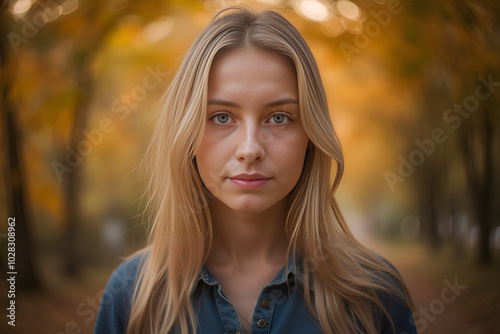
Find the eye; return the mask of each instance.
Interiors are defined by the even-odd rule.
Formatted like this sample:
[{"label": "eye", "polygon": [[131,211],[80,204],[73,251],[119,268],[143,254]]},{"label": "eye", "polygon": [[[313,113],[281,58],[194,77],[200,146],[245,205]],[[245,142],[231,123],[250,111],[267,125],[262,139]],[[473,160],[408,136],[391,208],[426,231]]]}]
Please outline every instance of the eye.
[{"label": "eye", "polygon": [[231,118],[232,119],[229,115],[224,113],[219,113],[221,114],[217,114],[211,117],[210,120],[214,120],[216,124],[222,125],[230,123]]},{"label": "eye", "polygon": [[279,124],[279,125],[283,125],[287,123],[287,122],[291,120],[292,119],[288,116],[284,114],[276,114],[271,117],[272,123]]}]

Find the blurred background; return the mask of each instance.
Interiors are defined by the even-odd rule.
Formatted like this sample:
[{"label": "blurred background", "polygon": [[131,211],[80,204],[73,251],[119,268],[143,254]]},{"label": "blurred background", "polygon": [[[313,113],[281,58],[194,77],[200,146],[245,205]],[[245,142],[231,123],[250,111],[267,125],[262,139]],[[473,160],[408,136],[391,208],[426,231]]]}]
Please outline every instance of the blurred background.
[{"label": "blurred background", "polygon": [[[498,175],[500,163],[500,2],[492,0],[337,0],[267,0],[253,1],[193,0],[187,1],[5,0],[1,2],[1,46],[0,137],[2,177],[0,181],[0,278],[0,333],[92,333],[98,306],[107,280],[122,258],[144,245],[147,223],[143,217],[146,174],[139,167],[155,121],[154,110],[190,44],[220,9],[239,4],[258,9],[277,9],[297,27],[309,44],[317,60],[328,95],[332,119],[342,143],[346,161],[346,172],[337,196],[353,233],[364,243],[392,262],[404,276],[415,303],[415,324],[420,333],[497,333],[500,326],[500,181]],[[5,311],[8,305],[8,217],[15,217],[16,249],[16,327],[9,326]]]}]

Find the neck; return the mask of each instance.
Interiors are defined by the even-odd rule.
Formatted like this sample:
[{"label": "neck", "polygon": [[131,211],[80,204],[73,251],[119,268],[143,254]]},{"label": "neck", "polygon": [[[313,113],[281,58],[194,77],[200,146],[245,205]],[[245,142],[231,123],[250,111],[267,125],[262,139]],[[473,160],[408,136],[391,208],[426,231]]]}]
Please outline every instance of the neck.
[{"label": "neck", "polygon": [[213,265],[232,265],[244,267],[252,267],[263,262],[281,263],[285,261],[288,243],[285,233],[285,228],[287,200],[286,198],[267,210],[259,213],[237,212],[228,207],[217,199],[213,199],[210,204],[210,209],[213,227],[213,239],[212,248],[206,261]]}]

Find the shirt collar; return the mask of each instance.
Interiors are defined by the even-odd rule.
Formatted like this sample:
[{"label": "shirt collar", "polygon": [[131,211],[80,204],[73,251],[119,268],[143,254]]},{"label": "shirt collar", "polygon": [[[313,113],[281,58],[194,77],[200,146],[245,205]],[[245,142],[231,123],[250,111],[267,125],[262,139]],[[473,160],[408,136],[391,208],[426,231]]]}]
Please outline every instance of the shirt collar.
[{"label": "shirt collar", "polygon": [[[287,265],[285,265],[271,282],[266,286],[274,286],[283,284],[287,282],[291,282],[295,281],[301,284],[304,284],[303,262],[301,258],[297,253],[295,256],[290,256]],[[201,281],[208,285],[212,286],[220,284],[215,277],[209,270],[204,263],[199,274],[195,281],[193,292]],[[314,290],[311,284],[310,286],[310,290]]]}]

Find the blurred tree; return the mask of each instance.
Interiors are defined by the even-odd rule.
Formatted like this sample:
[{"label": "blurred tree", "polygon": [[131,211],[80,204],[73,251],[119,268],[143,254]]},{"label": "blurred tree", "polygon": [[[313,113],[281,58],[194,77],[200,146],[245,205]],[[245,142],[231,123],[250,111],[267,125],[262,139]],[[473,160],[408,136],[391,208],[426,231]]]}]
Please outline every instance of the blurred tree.
[{"label": "blurred tree", "polygon": [[[418,46],[432,51],[432,55],[427,64],[427,70],[421,78],[423,106],[421,138],[432,139],[431,133],[437,129],[445,129],[447,139],[441,144],[434,142],[437,147],[419,171],[419,179],[418,186],[423,210],[422,215],[431,244],[435,246],[440,243],[440,238],[446,238],[448,229],[457,234],[457,229],[449,228],[449,217],[453,217],[458,203],[470,204],[457,206],[462,210],[469,211],[471,229],[476,225],[478,230],[477,249],[477,261],[481,263],[489,263],[491,259],[490,236],[493,226],[492,208],[494,203],[495,165],[499,162],[494,160],[494,139],[499,132],[498,113],[499,99],[494,93],[500,78],[498,23],[496,16],[490,13],[498,13],[498,4],[490,1],[475,2],[465,1],[450,1],[430,4],[426,1],[422,1],[415,7],[414,15],[422,21],[420,33],[429,37]],[[456,177],[462,174],[456,170],[461,168],[466,180],[463,184]],[[456,242],[463,242],[461,237],[455,237]],[[440,229],[442,236],[437,235]]]},{"label": "blurred tree", "polygon": [[[494,201],[493,192],[495,181],[495,162],[493,154],[494,132],[499,133],[498,115],[499,102],[498,93],[494,94],[500,80],[500,65],[497,60],[500,53],[500,41],[498,35],[498,18],[490,13],[500,14],[498,3],[487,1],[473,3],[465,1],[453,1],[454,16],[453,25],[443,35],[442,52],[454,56],[442,59],[441,67],[459,76],[460,82],[455,83],[455,97],[457,101],[453,106],[454,111],[453,134],[457,141],[458,153],[462,158],[467,182],[464,191],[471,204],[471,215],[478,228],[477,251],[477,262],[482,263],[491,263],[490,234],[494,226],[492,211]],[[452,159],[451,155],[447,155],[447,159]]]},{"label": "blurred tree", "polygon": [[[435,1],[424,0],[409,2],[400,2],[400,10],[390,12],[388,2],[356,1],[364,10],[365,16],[360,19],[362,30],[351,32],[351,21],[342,18],[344,32],[337,37],[337,46],[346,43],[357,48],[342,49],[352,68],[357,67],[360,77],[368,76],[368,72],[377,65],[385,67],[401,87],[408,87],[416,97],[415,105],[404,107],[404,118],[394,126],[403,130],[395,129],[405,141],[398,163],[401,169],[406,171],[399,182],[410,181],[415,187],[420,209],[421,230],[425,240],[436,250],[444,241],[455,240],[457,250],[463,249],[464,239],[472,240],[477,230],[476,259],[479,263],[491,261],[490,234],[494,227],[493,208],[496,199],[494,190],[498,180],[494,172],[499,167],[498,155],[493,154],[500,130],[499,113],[500,45],[499,30],[500,5],[497,1],[485,0],[477,1],[459,0]],[[363,90],[363,95],[370,95],[371,87],[358,85],[358,90]],[[451,217],[469,217],[464,238],[463,218],[455,220]],[[478,85],[487,98],[475,97]],[[373,112],[377,103],[368,107]],[[369,24],[373,28],[370,35]],[[372,67],[365,66],[369,61]]]},{"label": "blurred tree", "polygon": [[[81,151],[92,150],[84,145],[87,139],[84,135],[95,100],[96,83],[99,78],[96,68],[96,64],[104,50],[117,39],[130,38],[140,32],[140,26],[129,27],[123,22],[136,20],[148,22],[171,12],[180,6],[193,11],[200,10],[204,4],[197,1],[145,2],[116,0],[108,2],[68,0],[60,3],[31,2],[28,8],[21,10],[15,9],[20,1],[7,2],[9,12],[19,16],[7,27],[9,41],[18,57],[34,57],[40,64],[30,78],[22,78],[18,83],[21,98],[34,100],[26,87],[34,81],[34,94],[43,98],[42,107],[31,117],[33,124],[25,120],[24,125],[33,130],[51,121],[56,121],[52,129],[57,131],[56,135],[65,139],[56,141],[54,146],[59,152],[50,165],[63,191],[62,221],[64,230],[61,236],[61,254],[64,273],[71,276],[78,275],[81,259],[80,250],[82,231],[82,214],[81,201],[83,170],[86,153]],[[19,75],[23,68],[18,65],[11,70]],[[44,87],[45,82],[51,82],[51,87]],[[119,51],[126,53],[127,49]]]},{"label": "blurred tree", "polygon": [[[499,113],[500,107],[500,65],[499,61],[500,53],[500,3],[492,1],[480,1],[478,5],[471,4],[468,9],[463,3],[461,10],[475,13],[473,23],[481,32],[479,37],[483,43],[475,55],[484,57],[482,73],[476,80],[475,94],[478,99],[477,88],[479,84],[482,88],[482,93],[489,94],[485,101],[481,101],[477,111],[473,111],[474,122],[465,128],[465,133],[461,138],[460,143],[469,183],[475,195],[471,196],[474,206],[479,228],[478,261],[482,263],[490,263],[492,259],[492,246],[490,242],[490,236],[496,220],[493,215],[493,210],[495,202],[494,191],[498,175],[494,174],[498,167],[498,154],[496,161],[494,145],[500,131]],[[471,36],[471,41],[477,36]]]},{"label": "blurred tree", "polygon": [[[3,177],[5,181],[8,203],[8,216],[15,218],[15,270],[8,268],[6,263],[3,267],[2,274],[12,271],[17,272],[16,279],[16,288],[24,290],[39,287],[38,277],[35,270],[32,247],[33,243],[30,231],[31,220],[30,220],[25,199],[25,167],[22,151],[22,135],[18,126],[15,103],[10,96],[10,85],[13,73],[11,69],[15,61],[10,44],[7,38],[7,23],[9,19],[7,11],[8,7],[8,1],[0,0],[0,71],[1,75],[0,92],[0,114],[3,127],[0,131],[3,131],[4,155]],[[3,263],[8,256],[2,256]],[[5,246],[1,251],[7,250]]]}]

